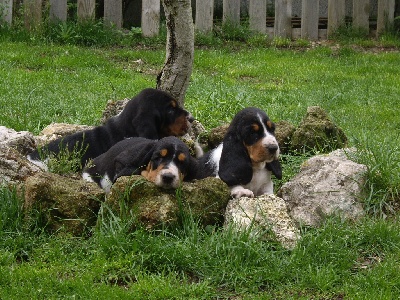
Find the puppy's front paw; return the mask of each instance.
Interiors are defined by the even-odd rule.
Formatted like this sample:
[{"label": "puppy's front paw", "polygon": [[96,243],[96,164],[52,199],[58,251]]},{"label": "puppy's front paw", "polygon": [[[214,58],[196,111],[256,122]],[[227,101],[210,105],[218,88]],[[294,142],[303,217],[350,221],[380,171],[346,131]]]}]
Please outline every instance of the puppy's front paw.
[{"label": "puppy's front paw", "polygon": [[254,197],[254,193],[251,190],[243,188],[242,186],[236,186],[232,188],[231,189],[231,196],[234,198],[247,197],[251,198]]}]

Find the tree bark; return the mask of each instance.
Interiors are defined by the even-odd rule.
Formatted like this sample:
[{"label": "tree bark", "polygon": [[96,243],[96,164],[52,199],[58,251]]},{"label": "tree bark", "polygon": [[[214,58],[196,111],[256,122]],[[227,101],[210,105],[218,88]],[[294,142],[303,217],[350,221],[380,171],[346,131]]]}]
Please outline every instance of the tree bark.
[{"label": "tree bark", "polygon": [[157,89],[165,91],[171,94],[177,101],[183,105],[185,95],[189,82],[192,70],[194,55],[194,28],[192,15],[191,0],[162,0],[163,5],[166,18],[167,37],[166,54],[166,58],[165,63],[160,73],[157,78]]}]

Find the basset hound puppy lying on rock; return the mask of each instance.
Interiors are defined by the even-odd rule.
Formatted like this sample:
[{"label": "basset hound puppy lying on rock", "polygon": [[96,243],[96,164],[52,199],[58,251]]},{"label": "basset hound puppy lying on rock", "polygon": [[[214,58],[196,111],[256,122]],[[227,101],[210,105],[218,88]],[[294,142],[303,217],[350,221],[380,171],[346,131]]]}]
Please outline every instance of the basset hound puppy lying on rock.
[{"label": "basset hound puppy lying on rock", "polygon": [[171,136],[156,140],[152,140],[138,137],[125,139],[112,147],[105,153],[99,156],[89,163],[83,171],[82,176],[87,181],[95,182],[108,193],[113,183],[121,176],[139,175],[140,174],[160,187],[165,188],[176,188],[180,185],[182,181],[189,181],[195,178],[195,174],[197,170],[197,160],[190,155],[189,150],[186,144],[176,137]]}]

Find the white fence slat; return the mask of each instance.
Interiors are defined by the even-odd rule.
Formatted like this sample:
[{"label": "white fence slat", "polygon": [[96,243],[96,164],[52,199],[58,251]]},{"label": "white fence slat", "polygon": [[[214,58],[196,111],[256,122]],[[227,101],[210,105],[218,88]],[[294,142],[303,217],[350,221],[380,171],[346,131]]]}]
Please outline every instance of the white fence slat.
[{"label": "white fence slat", "polygon": [[12,14],[13,4],[13,0],[0,0],[0,10],[2,11],[2,15],[0,15],[0,17],[2,17],[4,21],[10,25],[12,24]]},{"label": "white fence slat", "polygon": [[318,40],[318,33],[319,11],[319,0],[303,0],[302,3],[301,27],[301,36],[303,39]]},{"label": "white fence slat", "polygon": [[142,18],[141,22],[142,32],[143,36],[147,37],[151,37],[156,36],[159,34],[160,24],[160,0],[145,0],[147,1],[142,1]]},{"label": "white fence slat", "polygon": [[266,21],[267,5],[267,1],[265,0],[250,0],[249,5],[249,26],[251,30],[257,32],[262,33],[266,33]]},{"label": "white fence slat", "polygon": [[292,14],[292,0],[275,0],[275,13],[274,34],[275,36],[287,38],[291,38],[292,34],[292,28],[291,24]]},{"label": "white fence slat", "polygon": [[121,28],[122,26],[122,0],[104,0],[104,21],[106,25],[108,25],[112,24],[116,26],[116,28]]},{"label": "white fence slat", "polygon": [[240,23],[240,0],[223,0],[223,23],[229,23],[233,25],[239,25]]},{"label": "white fence slat", "polygon": [[378,36],[389,26],[394,23],[394,18],[395,0],[378,0],[378,5],[377,26],[377,34]]},{"label": "white fence slat", "polygon": [[368,0],[354,0],[353,3],[353,20],[352,24],[354,28],[358,28],[367,31],[365,32],[369,32],[369,23],[370,5],[370,1]]},{"label": "white fence slat", "polygon": [[213,27],[213,22],[214,4],[214,0],[196,0],[196,5],[195,26],[196,30],[197,30],[204,33],[208,33],[212,31]]},{"label": "white fence slat", "polygon": [[60,22],[58,21],[65,22],[67,19],[67,0],[50,0],[49,3],[50,4],[49,17],[52,22]]},{"label": "white fence slat", "polygon": [[327,34],[329,38],[339,27],[345,23],[345,0],[328,0],[328,23]]}]

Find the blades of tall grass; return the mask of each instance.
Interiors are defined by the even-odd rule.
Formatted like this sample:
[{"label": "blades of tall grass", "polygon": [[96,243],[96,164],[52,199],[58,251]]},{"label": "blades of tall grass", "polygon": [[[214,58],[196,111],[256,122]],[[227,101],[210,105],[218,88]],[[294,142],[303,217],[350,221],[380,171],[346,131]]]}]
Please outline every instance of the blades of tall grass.
[{"label": "blades of tall grass", "polygon": [[400,198],[400,135],[387,137],[383,137],[373,136],[369,133],[365,133],[357,142],[358,154],[355,158],[359,162],[364,164],[368,167],[366,187],[367,191],[367,196],[365,200],[365,209],[375,215],[384,215],[387,213],[392,213],[394,209],[399,206]]},{"label": "blades of tall grass", "polygon": [[10,188],[5,186],[1,186],[0,189],[0,235],[4,232],[13,232],[18,231],[22,228],[23,224],[23,200],[18,193],[16,188]]}]

